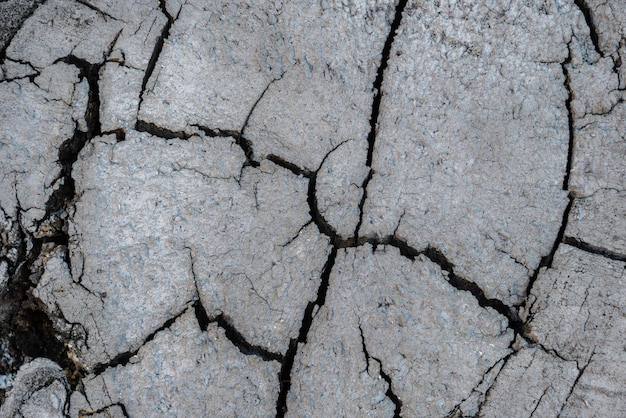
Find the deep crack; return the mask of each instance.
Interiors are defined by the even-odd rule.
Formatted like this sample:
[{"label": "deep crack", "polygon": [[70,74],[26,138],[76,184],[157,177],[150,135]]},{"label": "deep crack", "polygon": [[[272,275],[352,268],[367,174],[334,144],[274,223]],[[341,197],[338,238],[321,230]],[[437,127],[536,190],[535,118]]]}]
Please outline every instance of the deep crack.
[{"label": "deep crack", "polygon": [[297,339],[291,340],[278,376],[280,388],[276,406],[276,417],[284,417],[288,409],[287,404],[287,396],[291,387],[291,374],[295,358],[299,344],[306,344],[309,332],[315,315],[325,303],[326,297],[328,290],[330,275],[334,266],[337,254],[337,248],[333,247],[324,266],[321,276],[321,282],[317,294],[316,300],[308,303],[305,310]]},{"label": "deep crack", "polygon": [[574,0],[574,2],[579,9],[583,15],[590,32],[590,37],[595,50],[601,57],[605,57],[599,45],[599,38],[598,33],[593,17],[593,12],[585,0]]}]

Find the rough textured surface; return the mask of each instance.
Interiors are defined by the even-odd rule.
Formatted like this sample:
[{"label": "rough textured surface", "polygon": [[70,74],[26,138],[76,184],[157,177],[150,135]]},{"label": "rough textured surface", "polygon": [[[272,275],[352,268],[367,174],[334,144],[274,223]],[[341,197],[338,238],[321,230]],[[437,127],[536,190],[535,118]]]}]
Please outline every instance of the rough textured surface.
[{"label": "rough textured surface", "polygon": [[[537,347],[531,348],[522,348],[511,357],[499,373],[496,382],[487,394],[485,403],[478,416],[485,417],[510,416],[535,416],[542,417],[553,416],[555,412],[559,410],[568,398],[570,389],[574,384],[579,372],[574,361],[566,361],[553,354],[548,353]],[[523,390],[515,390],[515,388],[523,388]]]},{"label": "rough textured surface", "polygon": [[61,368],[55,363],[45,358],[37,358],[20,368],[15,379],[11,393],[0,408],[0,417],[6,418],[29,417],[55,418],[64,416],[67,411],[66,405],[68,394],[67,382]]},{"label": "rough textured surface", "polygon": [[[330,281],[326,303],[315,316],[308,343],[296,358],[294,369],[296,378],[292,383],[296,389],[288,399],[289,410],[307,416],[359,416],[370,410],[379,411],[380,416],[388,416],[395,409],[384,393],[383,373],[391,382],[391,392],[403,400],[402,411],[408,416],[442,416],[468,395],[484,373],[508,353],[513,333],[507,326],[507,319],[490,308],[481,308],[469,292],[459,292],[448,284],[439,266],[422,256],[414,261],[407,260],[393,247],[379,248],[375,253],[370,245],[343,251],[338,254]],[[445,303],[453,294],[455,302],[452,306]],[[317,390],[315,382],[323,382],[323,390]],[[351,381],[359,382],[362,386],[344,384]],[[345,404],[345,399],[355,399],[354,403]]]},{"label": "rough textured surface", "polygon": [[625,360],[624,340],[623,336],[626,332],[626,293],[623,285],[626,278],[626,263],[609,260],[563,244],[555,254],[554,268],[541,273],[531,293],[528,316],[529,338],[556,352],[564,358],[576,361],[580,372],[562,410],[566,416],[595,416],[597,406],[608,407],[614,417],[626,413],[625,398],[626,374],[620,366]]},{"label": "rough textured surface", "polygon": [[[549,252],[567,201],[562,185],[568,153],[568,120],[563,75],[560,64],[568,55],[566,40],[571,37],[570,6],[557,4],[552,10],[540,10],[533,5],[512,7],[505,3],[495,8],[475,7],[466,11],[452,5],[432,6],[428,4],[409,5],[393,47],[384,87],[378,135],[373,157],[373,176],[369,186],[360,234],[366,236],[396,234],[418,249],[437,247],[457,268],[457,273],[476,281],[490,297],[495,297],[509,304],[521,304],[529,277],[538,266],[542,256]],[[532,39],[528,32],[542,33],[541,38]]]},{"label": "rough textured surface", "polygon": [[626,415],[625,321],[626,227],[626,1],[564,0],[538,2],[339,0],[281,2],[144,0],[50,0],[0,3],[0,415],[34,417],[250,416],[619,417]]},{"label": "rough textured surface", "polygon": [[[97,377],[84,380],[84,393],[74,392],[72,400],[71,416],[98,411],[123,402],[125,414],[134,416],[269,416],[275,408],[275,398],[278,393],[278,383],[275,378],[281,365],[274,361],[267,362],[255,356],[245,356],[227,338],[224,333],[215,323],[202,330],[193,313],[193,306],[189,308],[168,328],[159,333],[155,338],[140,349],[130,360],[128,365],[107,369]],[[227,399],[237,399],[237,403],[222,402]]]}]

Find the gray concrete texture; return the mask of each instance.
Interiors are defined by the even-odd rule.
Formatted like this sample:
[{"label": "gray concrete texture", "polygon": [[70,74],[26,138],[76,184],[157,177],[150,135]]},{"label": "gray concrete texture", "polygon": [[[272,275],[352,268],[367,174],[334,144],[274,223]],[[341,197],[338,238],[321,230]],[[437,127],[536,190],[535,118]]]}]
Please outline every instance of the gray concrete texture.
[{"label": "gray concrete texture", "polygon": [[293,417],[625,417],[626,411],[626,0],[460,1],[323,0],[319,2],[160,0],[0,1],[0,417],[288,416]]}]

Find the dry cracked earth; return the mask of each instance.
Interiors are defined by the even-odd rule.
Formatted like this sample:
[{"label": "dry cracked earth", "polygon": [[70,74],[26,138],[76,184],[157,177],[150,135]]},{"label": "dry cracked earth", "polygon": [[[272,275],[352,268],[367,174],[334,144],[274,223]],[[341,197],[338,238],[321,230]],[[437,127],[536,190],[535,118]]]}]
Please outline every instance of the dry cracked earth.
[{"label": "dry cracked earth", "polygon": [[517,1],[349,1],[5,0],[0,2],[0,381],[1,417],[293,416],[482,417],[625,417],[626,405],[626,1],[571,0]]}]

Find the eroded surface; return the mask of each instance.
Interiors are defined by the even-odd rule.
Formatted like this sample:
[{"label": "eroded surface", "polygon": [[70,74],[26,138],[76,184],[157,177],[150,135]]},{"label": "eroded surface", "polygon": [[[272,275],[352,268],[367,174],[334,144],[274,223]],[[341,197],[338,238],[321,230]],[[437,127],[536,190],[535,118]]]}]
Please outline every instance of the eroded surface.
[{"label": "eroded surface", "polygon": [[533,3],[373,1],[271,2],[86,1],[52,0],[15,6],[0,33],[0,282],[1,416],[450,416],[623,416],[626,412],[624,355],[626,247],[626,104],[626,3],[577,0]]}]

